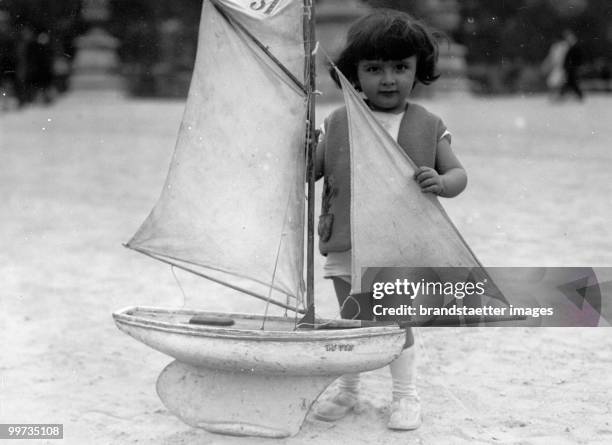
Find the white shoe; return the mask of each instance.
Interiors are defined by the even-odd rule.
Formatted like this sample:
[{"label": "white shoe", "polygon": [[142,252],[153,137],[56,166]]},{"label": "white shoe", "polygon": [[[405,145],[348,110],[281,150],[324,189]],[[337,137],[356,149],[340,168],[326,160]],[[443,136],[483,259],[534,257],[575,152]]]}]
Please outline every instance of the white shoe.
[{"label": "white shoe", "polygon": [[344,417],[357,406],[358,401],[357,394],[346,391],[339,391],[335,396],[318,404],[314,411],[314,417],[320,420],[327,421],[335,421],[343,418]]},{"label": "white shoe", "polygon": [[416,430],[421,424],[421,408],[419,399],[411,397],[404,397],[392,402],[391,407],[391,413],[389,421],[387,425],[389,429],[400,430]]}]

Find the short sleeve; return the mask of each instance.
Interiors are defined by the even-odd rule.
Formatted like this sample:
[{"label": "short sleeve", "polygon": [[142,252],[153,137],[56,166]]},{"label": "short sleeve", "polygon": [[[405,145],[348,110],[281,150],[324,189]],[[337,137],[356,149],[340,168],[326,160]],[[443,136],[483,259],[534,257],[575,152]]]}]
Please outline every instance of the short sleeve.
[{"label": "short sleeve", "polygon": [[452,139],[452,135],[444,123],[441,119],[439,119],[438,126],[437,134],[438,138],[437,140],[440,141],[446,138],[450,145]]},{"label": "short sleeve", "polygon": [[452,140],[452,135],[449,130],[445,130],[441,136],[440,135],[439,140],[445,139],[446,138],[450,144]]}]

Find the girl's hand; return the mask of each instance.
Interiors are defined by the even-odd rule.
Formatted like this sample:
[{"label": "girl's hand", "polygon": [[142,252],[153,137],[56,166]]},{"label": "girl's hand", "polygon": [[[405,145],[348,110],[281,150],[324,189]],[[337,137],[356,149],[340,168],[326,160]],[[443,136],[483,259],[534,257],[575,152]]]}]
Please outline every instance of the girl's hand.
[{"label": "girl's hand", "polygon": [[433,193],[440,196],[444,191],[444,183],[442,178],[435,169],[428,167],[419,167],[415,173],[415,179],[418,184],[421,188],[422,192],[427,193]]}]

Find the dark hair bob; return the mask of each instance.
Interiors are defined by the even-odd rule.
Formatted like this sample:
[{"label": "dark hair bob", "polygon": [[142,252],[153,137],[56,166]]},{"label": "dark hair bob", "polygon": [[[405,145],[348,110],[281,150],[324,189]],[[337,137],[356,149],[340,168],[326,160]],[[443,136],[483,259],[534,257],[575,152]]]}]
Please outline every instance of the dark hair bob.
[{"label": "dark hair bob", "polygon": [[[359,19],[351,25],[347,35],[347,44],[334,63],[337,67],[349,81],[359,89],[357,70],[358,63],[362,60],[399,60],[416,55],[417,62],[416,80],[428,85],[439,77],[437,70],[438,49],[437,34],[407,13],[401,11],[381,8]],[[338,86],[340,85],[333,67],[330,67],[330,74]]]}]

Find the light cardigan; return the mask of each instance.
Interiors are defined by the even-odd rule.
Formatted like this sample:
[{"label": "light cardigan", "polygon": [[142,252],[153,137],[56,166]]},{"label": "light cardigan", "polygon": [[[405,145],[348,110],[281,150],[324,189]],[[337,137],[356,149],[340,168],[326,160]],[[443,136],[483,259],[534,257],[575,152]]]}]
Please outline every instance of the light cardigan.
[{"label": "light cardigan", "polygon": [[[319,250],[324,256],[329,252],[342,252],[351,248],[350,225],[350,163],[347,109],[343,107],[331,113],[324,123],[325,132],[317,147],[316,160],[316,171],[317,179],[324,175],[324,185],[321,216],[319,222]],[[436,152],[438,141],[448,132],[442,120],[419,105],[410,102],[407,107],[399,128],[398,143],[417,166],[424,166],[435,168]]]}]

